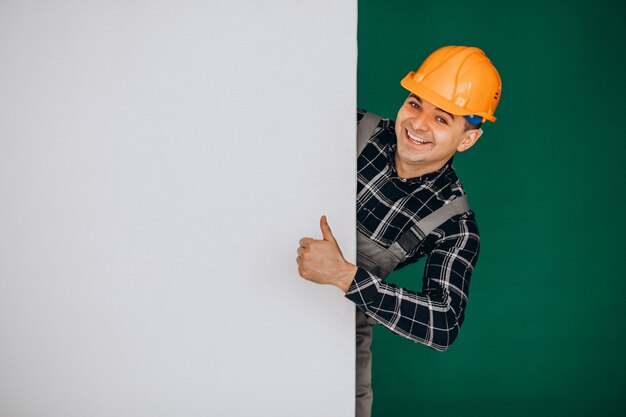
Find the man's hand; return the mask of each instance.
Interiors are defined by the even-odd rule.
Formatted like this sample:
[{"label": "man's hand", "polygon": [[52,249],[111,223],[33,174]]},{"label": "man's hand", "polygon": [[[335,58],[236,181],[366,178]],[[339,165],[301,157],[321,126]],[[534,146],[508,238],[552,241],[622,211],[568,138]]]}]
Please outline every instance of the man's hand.
[{"label": "man's hand", "polygon": [[345,260],[337,243],[327,222],[326,216],[322,216],[320,220],[320,226],[322,234],[322,240],[318,240],[306,237],[301,239],[299,243],[300,245],[297,251],[297,257],[298,271],[301,277],[313,282],[320,284],[328,284],[336,286],[346,292],[347,292],[357,270],[357,266],[350,263]]}]

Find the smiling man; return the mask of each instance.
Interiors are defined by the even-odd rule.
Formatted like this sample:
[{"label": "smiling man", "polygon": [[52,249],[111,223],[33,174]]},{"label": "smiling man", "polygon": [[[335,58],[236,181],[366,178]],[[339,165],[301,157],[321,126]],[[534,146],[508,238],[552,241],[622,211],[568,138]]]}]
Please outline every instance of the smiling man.
[{"label": "smiling man", "polygon": [[[368,417],[371,413],[371,327],[378,322],[400,336],[442,351],[446,350],[458,336],[468,301],[470,278],[479,254],[479,233],[474,214],[469,208],[466,195],[452,165],[453,155],[471,148],[482,134],[481,125],[486,120],[495,121],[494,113],[500,99],[501,82],[497,69],[479,48],[461,46],[446,46],[432,53],[416,72],[409,73],[400,83],[411,93],[400,108],[395,122],[362,111],[358,111],[357,266],[345,260],[324,215],[320,221],[322,239],[302,238],[299,243],[297,261],[299,274],[308,281],[338,286],[356,306],[356,417]],[[426,256],[421,292],[412,291],[386,283],[385,279],[392,271],[417,261]]]},{"label": "smiling man", "polygon": [[[480,130],[469,125],[465,118],[453,115],[411,93],[399,111],[396,119],[395,128],[397,143],[395,158],[396,169],[399,177],[404,178],[414,178],[437,170],[444,166],[456,151],[462,152],[470,148],[482,134]],[[433,124],[425,123],[424,117],[431,117]]]}]

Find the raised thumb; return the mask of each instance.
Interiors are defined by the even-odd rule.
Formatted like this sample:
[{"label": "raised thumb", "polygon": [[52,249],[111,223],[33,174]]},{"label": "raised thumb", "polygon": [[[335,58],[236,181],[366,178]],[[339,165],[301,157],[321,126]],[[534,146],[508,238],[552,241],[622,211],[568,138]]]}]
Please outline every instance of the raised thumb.
[{"label": "raised thumb", "polygon": [[327,219],[325,215],[323,215],[320,220],[320,226],[322,234],[323,240],[334,242],[336,243],[335,239],[333,235],[330,227],[328,224]]}]

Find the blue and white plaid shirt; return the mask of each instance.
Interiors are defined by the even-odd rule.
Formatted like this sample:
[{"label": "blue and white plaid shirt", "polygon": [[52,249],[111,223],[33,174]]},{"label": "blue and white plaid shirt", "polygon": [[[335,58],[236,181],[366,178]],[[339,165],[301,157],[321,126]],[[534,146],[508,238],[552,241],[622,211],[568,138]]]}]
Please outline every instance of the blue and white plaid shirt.
[{"label": "blue and white plaid shirt", "polygon": [[[427,259],[420,292],[410,291],[388,283],[360,267],[345,297],[368,315],[398,335],[426,345],[438,350],[446,350],[457,336],[464,318],[464,313],[468,300],[470,277],[478,258],[479,248],[479,234],[473,211],[469,211],[448,220],[431,232],[397,269],[415,262],[425,255]],[[393,121],[383,118],[358,159],[357,170],[357,226],[359,231],[381,246],[388,247],[416,222],[441,207],[445,202],[465,193],[455,173],[451,160],[439,170],[416,178],[408,179],[399,178],[395,169],[394,155],[396,150],[396,139]],[[358,123],[362,119],[364,112],[359,110],[357,116]]]}]

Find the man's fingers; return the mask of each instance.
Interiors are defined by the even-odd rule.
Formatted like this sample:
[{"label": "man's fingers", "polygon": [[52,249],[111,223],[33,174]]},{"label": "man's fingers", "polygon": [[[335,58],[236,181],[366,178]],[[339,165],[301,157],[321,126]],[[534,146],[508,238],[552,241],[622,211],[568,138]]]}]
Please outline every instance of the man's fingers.
[{"label": "man's fingers", "polygon": [[325,215],[323,215],[320,220],[320,228],[322,233],[323,239],[327,241],[336,242],[329,225],[328,224],[327,219]]},{"label": "man's fingers", "polygon": [[301,247],[306,248],[308,245],[313,239],[306,237],[301,239],[300,238],[299,244]]}]

